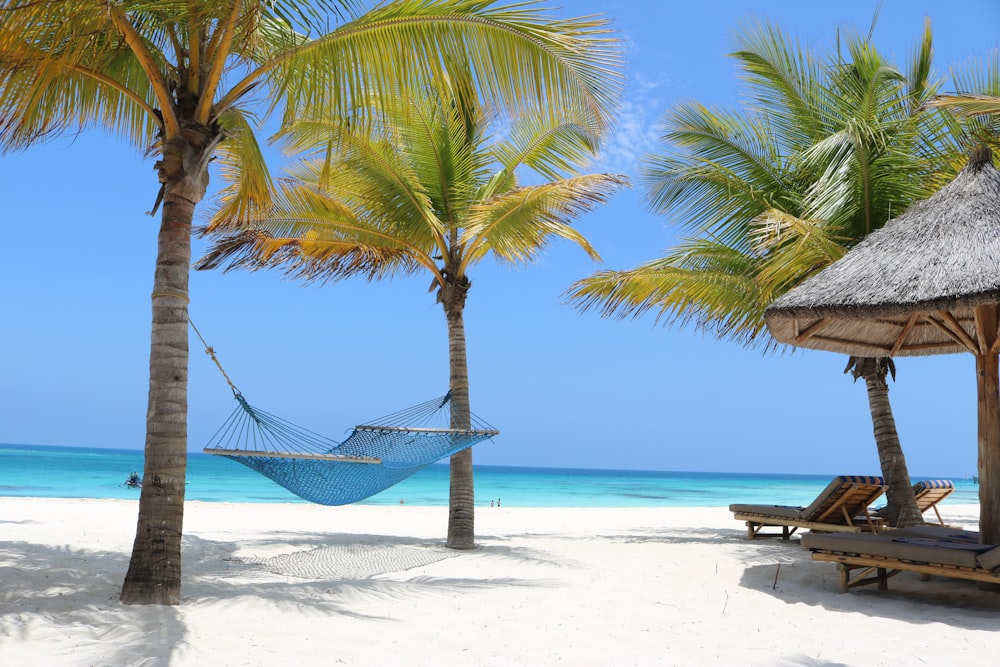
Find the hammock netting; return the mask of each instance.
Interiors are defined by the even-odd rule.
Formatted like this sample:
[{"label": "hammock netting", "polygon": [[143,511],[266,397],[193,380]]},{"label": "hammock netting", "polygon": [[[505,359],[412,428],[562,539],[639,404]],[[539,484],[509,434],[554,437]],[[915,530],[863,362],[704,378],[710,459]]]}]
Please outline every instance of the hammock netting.
[{"label": "hammock netting", "polygon": [[338,442],[293,424],[249,405],[242,395],[235,392],[238,406],[204,449],[205,453],[222,456],[240,463],[266,476],[303,499],[325,505],[341,505],[355,502],[379,493],[433,463],[498,434],[493,427],[473,415],[471,429],[450,429],[450,394],[355,427],[346,440]]}]

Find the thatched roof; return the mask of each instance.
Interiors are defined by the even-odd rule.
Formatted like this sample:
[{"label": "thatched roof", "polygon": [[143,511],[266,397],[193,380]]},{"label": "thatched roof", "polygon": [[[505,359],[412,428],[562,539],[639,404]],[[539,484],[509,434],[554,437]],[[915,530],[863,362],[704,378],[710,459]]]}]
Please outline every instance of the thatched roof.
[{"label": "thatched roof", "polygon": [[977,348],[973,311],[976,306],[1000,303],[1000,174],[994,166],[989,148],[981,147],[974,150],[965,168],[953,181],[864,239],[842,258],[775,301],[764,313],[772,335],[781,342],[863,356],[899,356],[971,351]]}]

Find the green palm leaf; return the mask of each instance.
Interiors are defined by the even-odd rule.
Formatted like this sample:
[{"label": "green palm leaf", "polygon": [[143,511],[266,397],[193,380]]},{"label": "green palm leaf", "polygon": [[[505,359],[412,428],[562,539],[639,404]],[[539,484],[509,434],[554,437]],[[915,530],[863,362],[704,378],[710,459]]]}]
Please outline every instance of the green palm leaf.
[{"label": "green palm leaf", "polygon": [[764,332],[763,311],[773,299],[839,257],[849,247],[929,193],[954,171],[964,149],[964,127],[951,115],[926,106],[940,84],[931,78],[929,25],[924,30],[907,78],[878,52],[867,36],[848,37],[844,52],[824,59],[803,48],[775,26],[754,22],[737,39],[733,56],[740,66],[746,104],[736,110],[710,109],[696,102],[679,103],[664,116],[663,152],[648,157],[641,172],[651,210],[668,216],[689,235],[662,259],[631,270],[603,271],[575,284],[567,294],[582,310],[597,310],[608,317],[634,317],[650,311],[665,323],[691,323],[718,336],[771,349],[775,344]]}]

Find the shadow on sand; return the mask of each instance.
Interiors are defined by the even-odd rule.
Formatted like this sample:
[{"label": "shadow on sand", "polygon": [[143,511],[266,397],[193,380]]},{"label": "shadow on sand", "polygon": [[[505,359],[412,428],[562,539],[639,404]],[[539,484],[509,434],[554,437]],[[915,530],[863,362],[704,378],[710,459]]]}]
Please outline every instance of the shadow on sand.
[{"label": "shadow on sand", "polygon": [[[789,604],[799,603],[823,608],[832,612],[856,613],[860,610],[870,616],[899,620],[911,623],[942,623],[964,629],[996,631],[996,614],[1000,611],[1000,594],[979,590],[975,582],[938,576],[923,582],[917,573],[903,572],[890,579],[889,590],[881,591],[874,586],[861,587],[846,593],[840,593],[840,575],[836,564],[811,560],[809,552],[801,547],[797,538],[787,542],[780,540],[747,542],[750,547],[742,551],[749,556],[741,580],[741,585],[773,596]],[[757,552],[756,558],[751,555],[751,549]]]},{"label": "shadow on sand", "polygon": [[480,574],[461,577],[438,577],[426,571],[399,575],[446,559],[487,558],[494,564],[505,560],[555,567],[566,565],[544,551],[488,544],[469,551],[448,550],[437,540],[361,534],[278,534],[269,539],[239,542],[213,541],[193,536],[184,536],[182,604],[178,607],[123,605],[117,599],[128,564],[128,555],[118,552],[101,552],[20,542],[0,542],[0,643],[4,637],[20,641],[51,637],[53,656],[98,642],[107,649],[101,659],[107,664],[155,666],[170,664],[176,647],[183,645],[188,631],[184,621],[186,607],[225,602],[248,595],[268,605],[293,607],[306,616],[374,618],[354,611],[365,597],[401,599],[432,595],[438,596],[496,587],[554,585],[549,580],[491,576],[497,567],[463,568]]}]

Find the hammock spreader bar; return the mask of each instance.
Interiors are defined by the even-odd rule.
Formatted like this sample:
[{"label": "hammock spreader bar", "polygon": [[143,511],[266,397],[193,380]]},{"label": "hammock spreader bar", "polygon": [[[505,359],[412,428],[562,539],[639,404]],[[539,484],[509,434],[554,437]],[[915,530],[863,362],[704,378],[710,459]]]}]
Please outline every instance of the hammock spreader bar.
[{"label": "hammock spreader bar", "polygon": [[345,441],[340,443],[293,424],[249,405],[240,393],[234,390],[238,406],[204,449],[205,453],[223,456],[238,462],[264,475],[304,499],[326,505],[348,504],[375,495],[436,461],[497,435],[499,431],[477,417],[472,416],[472,428],[463,430],[438,425],[450,421],[450,394],[356,427]]}]

